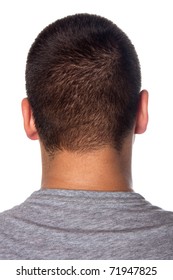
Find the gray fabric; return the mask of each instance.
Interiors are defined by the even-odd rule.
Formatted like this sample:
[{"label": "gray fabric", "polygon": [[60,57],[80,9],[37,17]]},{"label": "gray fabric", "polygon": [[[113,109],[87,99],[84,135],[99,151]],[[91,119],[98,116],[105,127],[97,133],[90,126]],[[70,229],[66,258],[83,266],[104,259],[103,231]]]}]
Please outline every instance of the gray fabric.
[{"label": "gray fabric", "polygon": [[173,212],[165,211],[152,205],[148,202],[139,194],[131,192],[108,192],[86,191],[62,190],[40,190],[35,192],[22,204],[0,214],[0,259],[120,259],[173,259]]}]

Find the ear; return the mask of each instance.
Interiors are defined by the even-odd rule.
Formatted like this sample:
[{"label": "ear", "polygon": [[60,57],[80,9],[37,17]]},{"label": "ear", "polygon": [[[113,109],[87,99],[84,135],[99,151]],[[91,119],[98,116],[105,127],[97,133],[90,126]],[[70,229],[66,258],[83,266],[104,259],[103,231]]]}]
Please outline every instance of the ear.
[{"label": "ear", "polygon": [[139,104],[138,111],[136,119],[135,130],[134,129],[135,134],[141,134],[145,132],[147,128],[148,120],[148,92],[146,90],[142,90],[140,93],[140,99]]},{"label": "ear", "polygon": [[22,101],[21,105],[22,107],[22,112],[24,123],[24,127],[26,134],[31,140],[35,140],[39,139],[39,137],[36,129],[35,124],[31,107],[29,102],[27,98],[24,98]]}]

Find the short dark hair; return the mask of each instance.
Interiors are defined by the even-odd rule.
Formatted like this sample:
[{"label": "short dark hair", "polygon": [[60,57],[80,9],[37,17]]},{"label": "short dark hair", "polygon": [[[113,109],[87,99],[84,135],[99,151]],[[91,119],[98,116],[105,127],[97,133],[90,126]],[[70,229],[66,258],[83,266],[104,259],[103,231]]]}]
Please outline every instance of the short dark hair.
[{"label": "short dark hair", "polygon": [[113,23],[105,18],[96,15],[82,14],[77,14],[60,19],[49,25],[40,33],[31,47],[28,55],[26,69],[26,88],[28,97],[32,110],[39,136],[47,151],[52,153],[58,150],[65,150],[73,152],[83,153],[97,150],[106,146],[110,146],[120,151],[124,140],[133,127],[138,107],[139,94],[141,85],[141,77],[139,61],[134,46],[124,32]]}]

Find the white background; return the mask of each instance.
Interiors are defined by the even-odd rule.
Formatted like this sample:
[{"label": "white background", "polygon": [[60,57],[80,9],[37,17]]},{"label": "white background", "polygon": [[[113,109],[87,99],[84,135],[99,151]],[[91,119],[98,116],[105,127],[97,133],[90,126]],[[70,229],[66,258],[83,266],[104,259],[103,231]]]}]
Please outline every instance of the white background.
[{"label": "white background", "polygon": [[[168,280],[172,280],[172,267],[173,261],[171,260],[116,260],[116,262],[113,260],[51,260],[6,260],[4,261],[0,260],[1,267],[0,272],[1,279],[6,280],[12,279],[15,280],[20,280],[18,279],[26,280],[30,279],[34,280],[43,279],[58,279],[79,280],[89,279],[109,280],[118,279],[125,280],[123,279],[150,280],[161,280],[165,279]],[[129,273],[123,274],[121,268],[124,267],[131,270],[133,274]],[[144,273],[148,273],[151,275],[144,275],[140,274],[140,268],[144,267]],[[58,272],[59,275],[52,275],[53,270],[56,272],[57,267],[59,269]],[[81,275],[72,275],[72,271],[76,270],[75,271],[76,273]],[[48,269],[50,269],[49,276],[44,274],[48,274]],[[65,270],[66,270],[69,275],[65,274]],[[150,273],[148,268],[151,268]],[[155,275],[155,271],[158,273]],[[35,275],[34,272],[34,267],[35,269]],[[41,278],[41,273],[43,274]]]},{"label": "white background", "polygon": [[133,163],[133,174],[134,190],[142,195],[151,202],[167,210],[173,210],[172,198],[173,194],[173,135],[172,131],[173,109],[173,89],[172,85],[173,75],[173,32],[172,1],[134,0],[114,0],[98,1],[64,0],[60,1],[50,0],[21,0],[9,1],[0,1],[0,181],[0,212],[22,202],[34,191],[40,189],[41,169],[41,163],[39,145],[37,141],[31,141],[25,136],[20,105],[22,98],[26,96],[25,87],[25,64],[28,51],[36,36],[45,26],[59,18],[76,13],[90,13],[104,16],[113,21],[126,32],[135,46],[141,63],[143,82],[143,88],[147,88],[150,94],[149,103],[149,110],[150,118],[147,132],[143,135],[137,136],[134,146]]}]

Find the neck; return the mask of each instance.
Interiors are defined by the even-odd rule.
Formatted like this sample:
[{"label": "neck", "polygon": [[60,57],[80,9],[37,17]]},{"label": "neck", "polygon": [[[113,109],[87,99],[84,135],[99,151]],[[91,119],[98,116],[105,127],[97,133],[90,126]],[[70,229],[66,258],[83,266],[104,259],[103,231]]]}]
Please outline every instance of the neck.
[{"label": "neck", "polygon": [[126,149],[119,153],[113,148],[105,148],[101,150],[83,155],[78,154],[65,151],[61,152],[58,152],[54,158],[50,159],[43,147],[41,147],[42,153],[42,188],[51,189],[68,189],[75,190],[110,191],[132,191],[131,164],[131,145],[126,145]]}]

